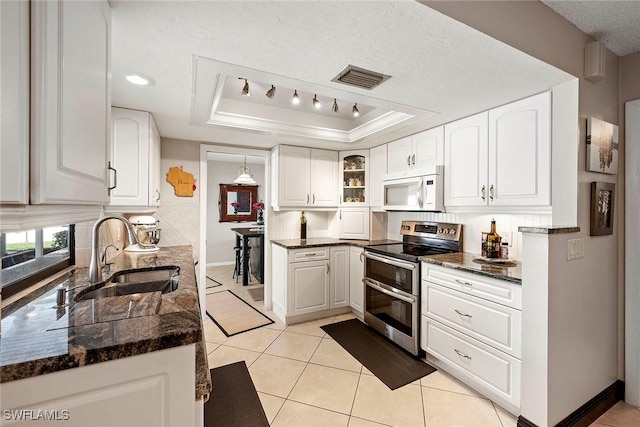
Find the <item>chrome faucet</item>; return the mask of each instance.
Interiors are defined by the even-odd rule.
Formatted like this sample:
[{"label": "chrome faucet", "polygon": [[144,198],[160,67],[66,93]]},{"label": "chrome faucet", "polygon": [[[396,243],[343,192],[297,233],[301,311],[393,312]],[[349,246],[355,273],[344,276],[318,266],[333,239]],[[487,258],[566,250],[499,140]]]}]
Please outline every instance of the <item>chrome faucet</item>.
[{"label": "chrome faucet", "polygon": [[102,269],[100,257],[99,242],[99,231],[102,224],[106,221],[112,219],[116,219],[122,221],[126,227],[130,245],[138,244],[136,234],[130,222],[124,217],[117,215],[109,215],[97,220],[93,227],[92,240],[91,257],[89,271],[89,282],[92,284],[102,282]]}]

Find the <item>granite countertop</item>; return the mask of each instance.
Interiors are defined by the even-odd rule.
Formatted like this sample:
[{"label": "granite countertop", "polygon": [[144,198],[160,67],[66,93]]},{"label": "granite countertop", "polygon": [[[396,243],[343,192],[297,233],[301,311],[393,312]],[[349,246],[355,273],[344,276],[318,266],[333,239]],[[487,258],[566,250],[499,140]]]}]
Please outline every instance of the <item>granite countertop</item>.
[{"label": "granite countertop", "polygon": [[[113,259],[114,263],[106,278],[119,271],[143,267],[152,269],[163,266],[176,265],[180,267],[178,289],[167,293],[153,292],[74,302],[72,297],[87,287],[88,268],[79,268],[53,281],[37,291],[5,307],[2,312],[2,333],[0,337],[0,382],[4,383],[68,369],[184,345],[196,344],[196,399],[207,398],[211,390],[211,380],[207,361],[202,322],[191,246],[163,247],[156,253],[122,253]],[[71,289],[67,294],[68,307],[56,308],[57,288],[62,287]]]},{"label": "granite countertop", "polygon": [[363,247],[373,245],[380,245],[398,243],[402,243],[401,241],[385,239],[375,240],[362,240],[340,239],[321,237],[322,238],[298,239],[274,240],[270,242],[287,249],[296,249],[329,246],[348,245],[352,246]]},{"label": "granite countertop", "polygon": [[522,284],[522,266],[521,262],[512,260],[503,260],[507,263],[501,264],[495,264],[484,262],[482,257],[477,254],[462,252],[445,254],[420,257],[423,262],[435,264],[450,268],[504,280],[518,284]]}]

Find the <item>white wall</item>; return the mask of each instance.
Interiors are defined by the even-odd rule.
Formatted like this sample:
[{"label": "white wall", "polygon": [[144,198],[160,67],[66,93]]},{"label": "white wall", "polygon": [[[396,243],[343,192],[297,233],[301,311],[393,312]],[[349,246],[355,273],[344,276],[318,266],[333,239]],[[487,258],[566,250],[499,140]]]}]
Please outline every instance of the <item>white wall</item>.
[{"label": "white wall", "polygon": [[[207,161],[207,168],[207,215],[207,248],[206,261],[207,265],[214,264],[233,263],[235,255],[233,248],[235,244],[235,233],[230,228],[249,227],[256,221],[244,222],[219,222],[220,217],[218,204],[220,192],[220,184],[232,184],[236,177],[241,164],[221,161]],[[264,164],[248,164],[249,167],[258,186],[258,200],[265,200],[264,192],[265,172]]]}]

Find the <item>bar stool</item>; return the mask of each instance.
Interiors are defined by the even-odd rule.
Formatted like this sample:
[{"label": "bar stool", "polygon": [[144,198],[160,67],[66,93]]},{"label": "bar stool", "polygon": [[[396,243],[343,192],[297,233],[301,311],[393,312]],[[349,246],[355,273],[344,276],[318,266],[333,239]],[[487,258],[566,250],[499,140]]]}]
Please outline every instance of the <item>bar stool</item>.
[{"label": "bar stool", "polygon": [[[238,282],[238,278],[243,274],[243,265],[244,259],[243,254],[243,250],[242,246],[234,246],[235,254],[235,264],[234,269],[233,276],[236,280],[236,284]],[[247,257],[247,264],[249,265],[250,261],[250,257]],[[248,245],[247,247],[249,251],[252,246]]]}]

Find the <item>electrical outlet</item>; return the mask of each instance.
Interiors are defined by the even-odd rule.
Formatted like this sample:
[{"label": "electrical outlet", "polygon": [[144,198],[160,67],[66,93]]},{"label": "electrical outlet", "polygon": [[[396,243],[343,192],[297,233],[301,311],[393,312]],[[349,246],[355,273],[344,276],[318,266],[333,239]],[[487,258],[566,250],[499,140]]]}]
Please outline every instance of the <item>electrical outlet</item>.
[{"label": "electrical outlet", "polygon": [[512,232],[510,231],[497,231],[497,232],[501,237],[501,243],[507,243],[507,244],[510,248],[512,245]]},{"label": "electrical outlet", "polygon": [[575,239],[567,239],[567,261],[582,258],[584,258],[584,238],[579,238]]}]

